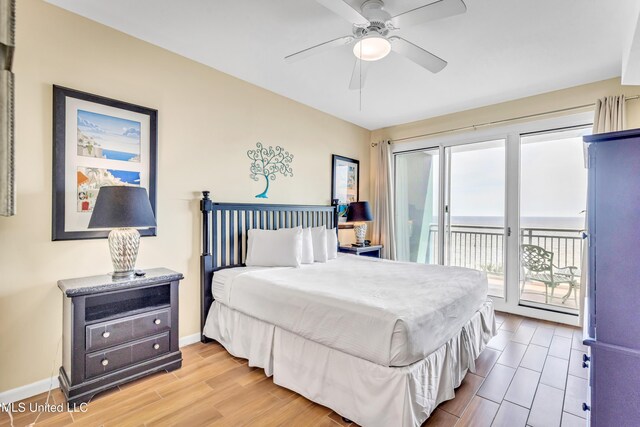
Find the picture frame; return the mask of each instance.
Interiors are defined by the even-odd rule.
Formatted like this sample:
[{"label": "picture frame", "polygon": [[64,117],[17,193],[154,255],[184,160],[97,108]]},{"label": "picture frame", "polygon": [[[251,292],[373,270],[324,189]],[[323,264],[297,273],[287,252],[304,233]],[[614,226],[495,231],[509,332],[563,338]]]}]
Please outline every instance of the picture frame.
[{"label": "picture frame", "polygon": [[359,160],[333,154],[332,159],[331,199],[338,199],[338,204],[339,222],[346,222],[346,209],[349,203],[359,201],[359,172],[360,174]]},{"label": "picture frame", "polygon": [[[105,97],[54,85],[53,90],[53,186],[52,209],[52,241],[107,238],[109,229],[88,229],[88,223],[100,187],[106,185],[134,185],[146,188],[154,215],[156,215],[157,163],[157,110]],[[158,227],[139,229],[140,236],[156,236]]]}]

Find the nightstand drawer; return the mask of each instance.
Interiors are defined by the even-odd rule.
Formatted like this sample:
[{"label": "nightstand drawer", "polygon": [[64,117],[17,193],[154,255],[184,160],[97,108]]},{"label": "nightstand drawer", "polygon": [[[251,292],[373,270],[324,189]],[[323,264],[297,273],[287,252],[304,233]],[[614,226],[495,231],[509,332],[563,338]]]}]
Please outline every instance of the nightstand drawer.
[{"label": "nightstand drawer", "polygon": [[92,351],[117,345],[131,340],[134,338],[133,331],[133,318],[128,318],[94,325],[86,326],[86,351]]},{"label": "nightstand drawer", "polygon": [[85,374],[86,378],[90,378],[106,374],[128,366],[132,364],[146,360],[168,352],[170,348],[169,332],[165,332],[164,334],[144,339],[133,343],[86,355],[86,360],[85,362],[86,370]]},{"label": "nightstand drawer", "polygon": [[93,351],[124,343],[129,341],[158,333],[170,328],[170,308],[161,310],[155,311],[138,315],[87,326],[86,329],[86,351]]},{"label": "nightstand drawer", "polygon": [[134,363],[146,360],[168,352],[170,348],[170,340],[169,336],[170,332],[165,332],[164,334],[140,341],[132,344],[132,362]]},{"label": "nightstand drawer", "polygon": [[167,308],[165,309],[151,312],[139,317],[134,318],[133,325],[133,329],[134,337],[137,338],[159,333],[170,328],[170,315],[171,309]]}]

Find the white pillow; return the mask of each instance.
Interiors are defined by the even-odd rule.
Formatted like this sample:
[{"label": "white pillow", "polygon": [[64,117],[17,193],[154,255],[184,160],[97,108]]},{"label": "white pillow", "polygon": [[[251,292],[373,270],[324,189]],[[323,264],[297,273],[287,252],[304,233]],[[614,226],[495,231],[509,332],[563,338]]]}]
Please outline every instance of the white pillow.
[{"label": "white pillow", "polygon": [[311,228],[311,232],[313,245],[313,256],[315,262],[327,262],[328,257],[327,248],[327,240],[326,233],[327,231],[325,226]]},{"label": "white pillow", "polygon": [[335,228],[326,230],[327,249],[327,253],[328,259],[337,259],[338,247],[337,249],[338,243],[337,234]]},{"label": "white pillow", "polygon": [[298,227],[296,228],[273,230],[250,229],[248,232],[248,249],[245,264],[248,266],[281,266],[300,267],[302,256],[302,229]]},{"label": "white pillow", "polygon": [[301,264],[312,264],[314,261],[313,240],[312,239],[311,228],[303,228],[302,231],[302,253]]}]

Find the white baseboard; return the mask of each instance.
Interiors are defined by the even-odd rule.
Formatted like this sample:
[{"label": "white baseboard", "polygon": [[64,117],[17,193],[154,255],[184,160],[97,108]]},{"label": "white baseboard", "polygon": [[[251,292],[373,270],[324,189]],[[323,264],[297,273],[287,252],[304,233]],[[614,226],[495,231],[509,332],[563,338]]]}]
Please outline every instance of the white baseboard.
[{"label": "white baseboard", "polygon": [[183,337],[182,336],[179,340],[179,347],[184,347],[201,341],[201,335],[202,334],[198,333],[195,334],[190,335]]},{"label": "white baseboard", "polygon": [[45,379],[23,386],[0,393],[0,403],[7,404],[25,399],[47,391],[51,388],[52,389],[59,388],[59,382],[57,377],[53,377],[51,378]]},{"label": "white baseboard", "polygon": [[[50,389],[54,389],[59,387],[58,377],[48,378],[0,393],[0,404],[7,404],[18,401],[46,392]],[[182,347],[199,342],[201,337],[200,333],[190,335],[179,338],[179,347]]]}]

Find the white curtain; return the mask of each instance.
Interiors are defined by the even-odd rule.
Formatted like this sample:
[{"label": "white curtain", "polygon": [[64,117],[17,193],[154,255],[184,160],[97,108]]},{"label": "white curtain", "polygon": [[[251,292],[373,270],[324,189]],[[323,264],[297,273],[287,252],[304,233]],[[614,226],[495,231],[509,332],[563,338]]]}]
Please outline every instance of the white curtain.
[{"label": "white curtain", "polygon": [[374,166],[375,173],[374,188],[374,210],[373,214],[374,218],[372,234],[372,240],[384,246],[382,252],[382,257],[387,259],[396,260],[395,235],[394,206],[393,160],[390,141],[386,140],[377,144],[377,150],[376,163]]},{"label": "white curtain", "polygon": [[626,115],[625,98],[624,94],[619,96],[611,96],[603,98],[597,100],[595,106],[595,114],[593,128],[593,134],[620,131],[624,129]]},{"label": "white curtain", "polygon": [[395,200],[394,207],[395,235],[395,240],[396,260],[403,261],[411,261],[410,238],[411,233],[410,226],[409,199],[409,183],[407,159],[406,155],[395,156],[394,183],[394,196]]}]

